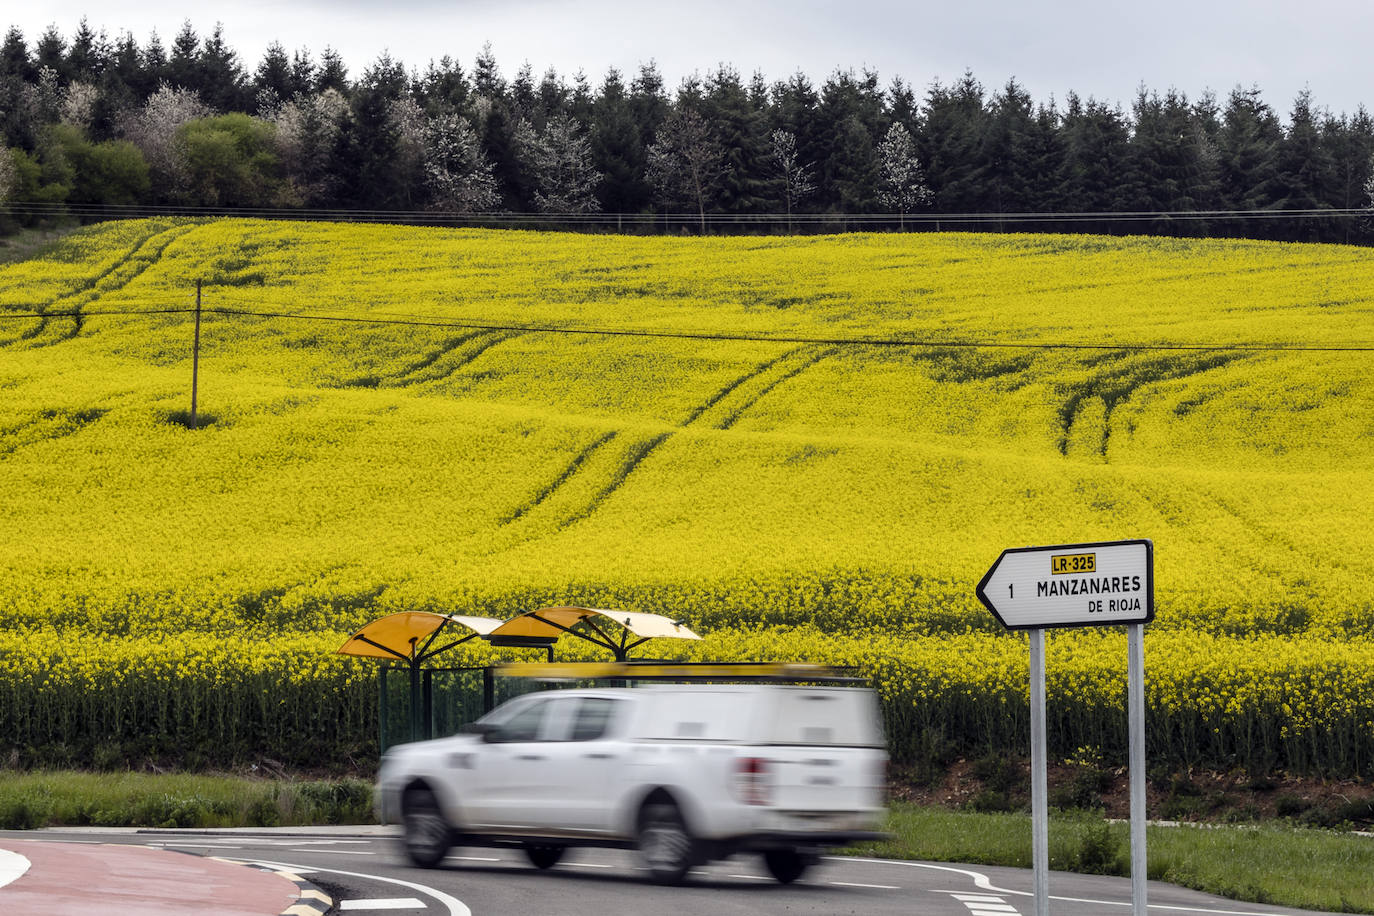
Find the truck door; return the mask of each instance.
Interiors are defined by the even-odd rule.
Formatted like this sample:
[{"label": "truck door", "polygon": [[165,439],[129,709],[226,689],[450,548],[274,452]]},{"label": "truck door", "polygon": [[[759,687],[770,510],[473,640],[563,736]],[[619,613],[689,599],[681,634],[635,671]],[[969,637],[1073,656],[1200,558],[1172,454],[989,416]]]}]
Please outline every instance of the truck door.
[{"label": "truck door", "polygon": [[550,791],[548,816],[551,822],[564,830],[581,834],[601,835],[610,831],[615,803],[614,792],[626,770],[624,738],[617,736],[630,701],[607,697],[586,696],[570,699],[570,727],[563,740],[548,743]]},{"label": "truck door", "polygon": [[478,752],[468,808],[472,828],[477,831],[492,829],[508,830],[539,827],[549,799],[547,741],[545,737],[548,729],[557,727],[554,714],[555,697],[531,700],[486,737]]}]

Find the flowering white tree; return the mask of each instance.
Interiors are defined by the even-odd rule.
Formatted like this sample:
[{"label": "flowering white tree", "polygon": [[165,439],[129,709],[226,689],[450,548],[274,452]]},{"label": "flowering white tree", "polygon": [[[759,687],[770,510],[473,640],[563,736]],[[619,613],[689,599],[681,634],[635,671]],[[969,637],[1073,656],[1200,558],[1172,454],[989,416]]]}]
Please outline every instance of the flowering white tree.
[{"label": "flowering white tree", "polygon": [[188,182],[184,159],[177,145],[178,128],[187,123],[210,116],[213,112],[194,90],[174,88],[164,83],[148,99],[144,106],[126,114],[121,123],[122,135],[139,149],[148,165],[154,187],[161,187],[169,197],[185,190]]},{"label": "flowering white tree", "polygon": [[292,192],[301,202],[308,203],[325,195],[329,177],[329,159],[350,111],[347,99],[333,87],[312,95],[299,95],[280,106],[270,120],[275,126],[274,144],[280,161],[285,164]]},{"label": "flowering white tree", "polygon": [[797,203],[814,193],[816,188],[807,166],[799,162],[795,135],[788,131],[779,129],[773,131],[771,135],[773,165],[782,179],[788,224],[788,232],[792,233],[792,212]]},{"label": "flowering white tree", "polygon": [[444,114],[431,119],[424,128],[424,176],[434,209],[475,213],[493,211],[501,201],[492,165],[481,151],[477,136],[467,120],[455,114]]},{"label": "flowering white tree", "polygon": [[648,179],[662,202],[669,203],[684,203],[695,206],[698,211],[701,231],[705,232],[704,210],[706,199],[715,193],[727,171],[723,148],[712,135],[710,124],[694,110],[682,108],[670,115],[660,127],[654,143],[647,149]]},{"label": "flowering white tree", "polygon": [[878,146],[878,154],[881,179],[879,197],[883,204],[897,210],[899,214],[899,224],[904,230],[904,219],[906,214],[929,199],[930,193],[924,183],[924,176],[917,157],[915,144],[906,128],[899,122],[895,122]]},{"label": "flowering white tree", "polygon": [[60,110],[61,122],[85,130],[90,128],[97,103],[100,96],[100,90],[92,84],[81,82],[72,82],[63,94]]},{"label": "flowering white tree", "polygon": [[535,203],[541,212],[559,214],[581,214],[598,212],[600,208],[594,190],[604,176],[593,167],[591,146],[577,121],[569,115],[560,113],[550,117],[542,134],[537,134],[524,121],[515,134],[521,139],[522,151],[536,180]]},{"label": "flowering white tree", "polygon": [[9,201],[17,190],[18,182],[18,176],[12,153],[2,145],[0,145],[0,204]]},{"label": "flowering white tree", "polygon": [[1374,212],[1374,157],[1371,157],[1369,165],[1369,176],[1365,182],[1364,189],[1366,196],[1367,208]]}]

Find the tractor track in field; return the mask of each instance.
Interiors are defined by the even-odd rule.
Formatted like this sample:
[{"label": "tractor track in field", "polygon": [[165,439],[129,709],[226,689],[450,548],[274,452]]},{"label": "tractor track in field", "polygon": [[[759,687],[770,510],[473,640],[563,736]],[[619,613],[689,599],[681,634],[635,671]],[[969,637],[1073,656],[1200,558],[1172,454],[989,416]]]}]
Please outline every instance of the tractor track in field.
[{"label": "tractor track in field", "polygon": [[631,436],[621,431],[608,432],[580,450],[552,481],[539,489],[530,500],[513,510],[500,524],[504,526],[532,518],[543,506],[553,506],[563,489],[582,483],[592,490],[589,498],[556,514],[550,533],[556,534],[587,518],[600,508],[625,482],[639,466],[681,430],[704,425],[717,430],[728,430],[747,411],[781,384],[794,378],[834,352],[833,348],[800,347],[758,365],[718,391],[692,410],[677,428],[654,434]]},{"label": "tractor track in field", "polygon": [[[120,291],[136,280],[161,259],[166,249],[175,241],[196,229],[197,225],[171,227],[149,235],[101,272],[85,281],[80,288],[60,296],[37,309],[45,315],[38,319],[34,327],[15,338],[11,343],[31,341],[34,347],[52,346],[79,335],[84,323],[82,309],[104,296]],[[39,340],[48,328],[51,320],[68,320],[72,322],[70,330],[49,341]],[[65,308],[67,312],[75,314],[51,315],[45,314]],[[133,270],[124,270],[132,265]]]}]

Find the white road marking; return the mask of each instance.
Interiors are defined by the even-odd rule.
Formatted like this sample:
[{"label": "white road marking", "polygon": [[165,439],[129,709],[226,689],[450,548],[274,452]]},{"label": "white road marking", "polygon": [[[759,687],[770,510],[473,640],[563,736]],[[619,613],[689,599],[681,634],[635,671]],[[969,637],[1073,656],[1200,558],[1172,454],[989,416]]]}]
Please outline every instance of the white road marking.
[{"label": "white road marking", "polygon": [[290,870],[297,874],[322,872],[398,885],[432,897],[448,908],[450,916],[472,916],[470,909],[461,901],[437,889],[415,883],[393,878],[328,868],[303,868],[292,864],[262,860],[242,860],[249,863]]},{"label": "white road marking", "polygon": [[[986,875],[967,869],[926,863],[854,857],[826,856],[827,860],[841,862],[847,861],[918,868],[956,873],[969,877],[977,888],[999,894],[1032,897],[1034,893],[995,886]],[[1148,909],[1184,913],[1214,914],[1218,916],[1276,916],[1272,913],[1259,913],[1251,911],[1215,909],[1174,905],[1148,904]],[[1096,899],[1057,896],[1051,895],[1049,899],[1059,901],[1118,907],[1133,907],[1132,901],[1112,901]],[[945,891],[941,893],[959,893]]]},{"label": "white road marking", "polygon": [[449,855],[447,859],[466,861],[498,862],[503,860],[499,857],[464,856],[458,855]]},{"label": "white road marking", "polygon": [[566,863],[567,867],[595,868],[598,869],[609,869],[615,867],[607,864],[585,863],[580,863],[574,862],[572,863]]},{"label": "white road marking", "polygon": [[900,889],[900,886],[858,883],[835,881],[831,881],[829,884],[837,886],[864,888],[879,889]]},{"label": "white road marking", "polygon": [[230,849],[242,849],[243,845],[216,843],[192,842],[170,842],[166,843],[151,843],[145,844],[151,848],[185,848]]},{"label": "white road marking", "polygon": [[388,910],[411,909],[426,909],[426,904],[414,897],[408,898],[388,898],[344,900],[339,903],[338,908],[342,910]]},{"label": "white road marking", "polygon": [[774,879],[762,876],[743,874],[730,874],[728,877],[741,879],[769,881]]},{"label": "white road marking", "polygon": [[332,850],[305,849],[303,848],[292,848],[284,851],[295,852],[305,852],[309,854],[336,855],[340,854],[349,855],[372,856],[378,853],[367,851],[345,850],[330,849]]},{"label": "white road marking", "polygon": [[30,861],[22,855],[6,850],[0,849],[0,888],[16,880],[28,871],[31,865]]}]

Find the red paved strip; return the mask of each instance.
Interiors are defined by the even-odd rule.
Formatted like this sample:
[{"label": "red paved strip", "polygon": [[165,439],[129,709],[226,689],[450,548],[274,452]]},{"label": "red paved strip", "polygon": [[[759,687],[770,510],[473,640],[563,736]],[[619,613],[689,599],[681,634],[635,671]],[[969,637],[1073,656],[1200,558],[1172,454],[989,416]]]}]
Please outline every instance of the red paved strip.
[{"label": "red paved strip", "polygon": [[28,858],[32,864],[26,875],[0,889],[0,912],[8,916],[71,916],[85,913],[109,916],[180,916],[202,912],[225,916],[276,916],[295,903],[299,892],[296,884],[279,875],[198,856],[128,845],[63,843],[5,839],[3,846]]}]

